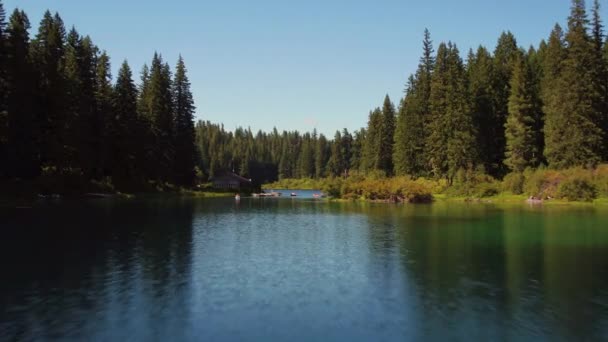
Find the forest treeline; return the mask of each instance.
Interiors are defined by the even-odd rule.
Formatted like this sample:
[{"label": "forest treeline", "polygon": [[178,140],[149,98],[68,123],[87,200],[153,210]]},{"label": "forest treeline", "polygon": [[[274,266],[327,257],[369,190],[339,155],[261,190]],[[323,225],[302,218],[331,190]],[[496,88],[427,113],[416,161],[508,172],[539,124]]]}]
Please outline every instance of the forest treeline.
[{"label": "forest treeline", "polygon": [[[223,168],[231,168],[242,174],[264,177],[267,173],[279,178],[322,178],[356,173],[439,178],[452,184],[459,171],[483,173],[499,179],[512,172],[521,173],[528,168],[547,166],[554,169],[565,169],[580,166],[590,168],[608,160],[608,49],[599,10],[599,1],[594,1],[589,17],[583,0],[573,0],[566,30],[556,24],[547,40],[525,49],[519,46],[513,34],[505,31],[500,37],[493,52],[482,46],[469,51],[465,61],[455,43],[440,43],[435,51],[428,29],[424,34],[422,55],[417,71],[409,77],[404,95],[396,109],[388,95],[381,106],[372,110],[366,127],[352,133],[345,130],[336,132],[333,138],[314,133],[284,132],[254,133],[246,129],[227,132],[219,125],[203,122],[196,124],[197,146],[201,152],[202,168],[212,173]],[[277,172],[260,173],[260,165]]]},{"label": "forest treeline", "polygon": [[25,12],[16,8],[7,20],[1,1],[0,4],[0,178],[15,180],[45,180],[51,190],[63,190],[67,187],[82,188],[95,183],[121,189],[144,189],[151,184],[193,185],[198,157],[194,143],[194,105],[184,60],[180,57],[173,72],[159,54],[154,54],[150,67],[144,65],[138,87],[134,81],[130,66],[124,60],[114,83],[111,76],[110,57],[95,45],[90,37],[79,34],[74,27],[67,31],[61,16],[46,11],[34,37],[30,38],[30,22]]},{"label": "forest treeline", "polygon": [[181,56],[173,73],[160,55],[155,54],[149,67],[144,65],[137,85],[126,60],[112,83],[109,56],[73,28],[67,32],[59,15],[45,14],[34,37],[29,37],[30,22],[23,11],[15,10],[7,21],[2,9],[0,18],[0,175],[6,179],[63,179],[65,175],[88,182],[109,183],[119,189],[133,189],[170,184],[186,187],[205,182],[220,171],[231,170],[262,183],[279,179],[340,177],[373,175],[420,177],[441,179],[451,186],[458,175],[487,175],[495,179],[545,166],[557,170],[577,167],[592,168],[608,160],[608,48],[599,9],[599,1],[595,0],[588,15],[584,0],[572,0],[567,28],[556,25],[547,39],[534,46],[522,49],[511,32],[502,33],[493,52],[482,46],[469,51],[465,59],[454,42],[440,43],[435,50],[429,31],[424,32],[422,55],[417,71],[408,79],[404,95],[396,106],[387,95],[379,107],[370,111],[366,127],[353,132],[344,129],[329,137],[317,132],[277,131],[266,132],[240,128],[230,133],[222,125],[205,121],[193,122],[194,105],[184,63]]}]

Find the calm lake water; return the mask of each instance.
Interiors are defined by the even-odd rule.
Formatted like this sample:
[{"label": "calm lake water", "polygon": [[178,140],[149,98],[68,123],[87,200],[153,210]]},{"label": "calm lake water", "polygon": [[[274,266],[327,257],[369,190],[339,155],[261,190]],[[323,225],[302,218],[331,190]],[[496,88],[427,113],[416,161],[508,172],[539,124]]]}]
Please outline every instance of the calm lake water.
[{"label": "calm lake water", "polygon": [[505,206],[474,204],[399,205],[321,202],[312,200],[272,199],[244,199],[237,205],[233,199],[155,199],[130,201],[104,200],[40,204],[31,209],[0,209],[2,237],[0,244],[0,340],[149,341],[600,341],[608,340],[608,207],[574,206],[532,208],[525,205]]}]

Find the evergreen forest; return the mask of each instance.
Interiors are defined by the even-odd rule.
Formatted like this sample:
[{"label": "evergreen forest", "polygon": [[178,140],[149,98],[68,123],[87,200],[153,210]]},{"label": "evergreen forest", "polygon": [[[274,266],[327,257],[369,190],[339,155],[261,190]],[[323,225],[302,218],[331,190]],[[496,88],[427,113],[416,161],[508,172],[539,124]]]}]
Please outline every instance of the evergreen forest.
[{"label": "evergreen forest", "polygon": [[388,95],[368,113],[366,126],[352,133],[343,128],[330,137],[314,132],[287,131],[253,132],[246,127],[228,131],[220,124],[202,120],[195,122],[195,107],[185,64],[181,56],[173,68],[157,52],[136,76],[127,61],[123,61],[115,79],[111,76],[110,57],[87,36],[65,26],[60,16],[47,11],[34,34],[26,13],[17,9],[7,16],[0,1],[0,176],[5,184],[36,181],[39,186],[108,187],[122,191],[138,191],[169,186],[189,188],[206,182],[217,173],[229,170],[261,183],[297,178],[308,179],[363,177],[403,177],[441,180],[450,188],[473,174],[494,180],[513,179],[537,169],[565,170],[576,168],[595,170],[608,160],[608,45],[600,15],[599,0],[587,7],[584,0],[572,0],[566,28],[556,24],[546,39],[533,46],[521,47],[512,33],[502,32],[493,51],[483,46],[462,53],[454,42],[433,43],[430,32],[425,30],[422,41],[422,52],[418,69],[407,79],[403,97],[394,102]]}]

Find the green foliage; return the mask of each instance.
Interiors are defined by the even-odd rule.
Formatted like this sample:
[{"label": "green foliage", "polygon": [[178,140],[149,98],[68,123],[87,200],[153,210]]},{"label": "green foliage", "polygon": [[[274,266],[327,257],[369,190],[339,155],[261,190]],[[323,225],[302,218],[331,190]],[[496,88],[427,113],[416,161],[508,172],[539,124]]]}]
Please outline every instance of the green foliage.
[{"label": "green foliage", "polygon": [[393,159],[394,163],[394,173],[398,175],[421,175],[426,173],[425,150],[425,128],[428,124],[430,111],[431,77],[435,66],[435,59],[433,55],[433,48],[429,31],[425,29],[423,45],[423,54],[417,72],[409,78],[405,97],[400,104],[396,121],[394,151]]},{"label": "green foliage", "polygon": [[593,201],[597,196],[597,191],[594,185],[590,182],[584,179],[569,179],[562,182],[559,186],[558,193],[558,197],[570,201]]},{"label": "green foliage", "polygon": [[513,194],[519,195],[524,193],[524,188],[525,178],[522,172],[513,172],[508,174],[504,177],[502,182],[504,190],[512,193]]},{"label": "green foliage", "polygon": [[183,59],[180,55],[176,68],[176,72],[172,88],[172,98],[174,113],[174,125],[173,144],[175,149],[173,166],[175,183],[182,186],[193,186],[195,175],[196,153],[194,122],[195,107],[189,81],[186,72],[186,67]]},{"label": "green foliage", "polygon": [[481,198],[494,196],[500,192],[500,184],[493,178],[485,173],[484,167],[480,166],[474,169],[472,168],[461,169],[456,173],[455,181],[452,186],[446,189],[445,193],[452,196],[461,196],[477,198]]},{"label": "green foliage", "polygon": [[473,123],[469,105],[465,71],[457,47],[451,43],[446,45],[442,43],[439,47],[435,71],[432,78],[430,103],[431,113],[431,121],[428,128],[429,133],[426,140],[428,163],[431,167],[432,174],[438,177],[445,177],[451,182],[459,169],[466,168],[476,163],[477,155],[475,143],[476,131]]},{"label": "green foliage", "polygon": [[506,158],[504,162],[512,171],[521,172],[526,168],[536,166],[539,161],[539,146],[537,146],[537,137],[538,133],[534,130],[538,127],[536,120],[537,116],[536,95],[532,75],[530,67],[521,57],[517,57],[514,63],[515,65],[511,82],[511,93],[508,104],[508,115],[505,126],[506,144]]},{"label": "green foliage", "polygon": [[602,83],[596,80],[598,76],[602,74],[597,68],[602,68],[600,61],[596,56],[593,43],[587,32],[588,22],[584,6],[584,1],[573,0],[570,16],[568,22],[568,31],[565,36],[565,56],[561,62],[559,72],[552,84],[547,84],[547,91],[545,137],[546,142],[545,153],[550,166],[558,169],[562,169],[579,165],[591,166],[596,165],[601,161],[605,134],[602,129],[602,102],[606,100]]},{"label": "green foliage", "polygon": [[326,194],[334,198],[351,199],[364,199],[374,201],[416,203],[427,203],[433,200],[431,190],[425,183],[414,181],[407,177],[377,178],[369,178],[360,176],[356,176],[345,179],[336,179],[326,180],[323,190]]}]

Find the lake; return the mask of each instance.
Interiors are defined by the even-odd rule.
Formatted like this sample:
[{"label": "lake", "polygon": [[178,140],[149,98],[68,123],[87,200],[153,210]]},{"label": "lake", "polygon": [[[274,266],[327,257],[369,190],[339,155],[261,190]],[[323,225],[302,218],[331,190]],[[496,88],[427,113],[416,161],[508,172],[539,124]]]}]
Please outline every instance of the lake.
[{"label": "lake", "polygon": [[139,200],[92,200],[41,203],[30,209],[0,209],[1,240],[0,245],[0,340],[34,341],[61,340],[88,341],[536,341],[599,341],[608,339],[608,206],[545,206],[438,203],[431,205],[397,205],[354,203],[331,203],[309,199],[223,199],[155,199]]}]

